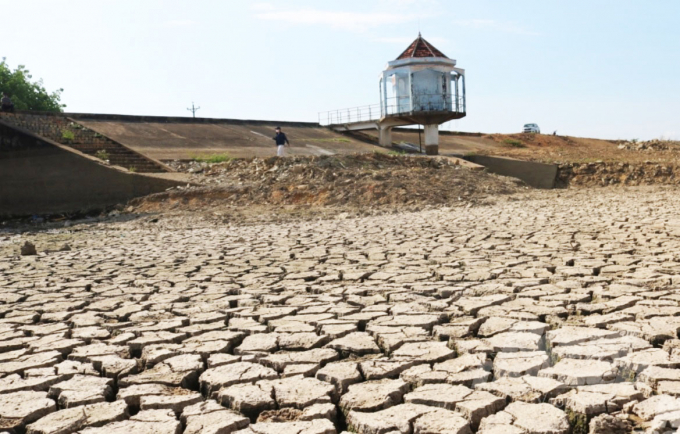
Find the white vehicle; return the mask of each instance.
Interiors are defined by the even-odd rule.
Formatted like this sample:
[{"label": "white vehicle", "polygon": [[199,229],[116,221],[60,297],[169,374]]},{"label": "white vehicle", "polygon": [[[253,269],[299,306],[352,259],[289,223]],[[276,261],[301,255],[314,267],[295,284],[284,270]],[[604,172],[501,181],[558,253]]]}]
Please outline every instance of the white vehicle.
[{"label": "white vehicle", "polygon": [[523,130],[524,133],[535,133],[540,134],[540,129],[538,125],[533,123],[529,123],[531,124],[525,124]]}]

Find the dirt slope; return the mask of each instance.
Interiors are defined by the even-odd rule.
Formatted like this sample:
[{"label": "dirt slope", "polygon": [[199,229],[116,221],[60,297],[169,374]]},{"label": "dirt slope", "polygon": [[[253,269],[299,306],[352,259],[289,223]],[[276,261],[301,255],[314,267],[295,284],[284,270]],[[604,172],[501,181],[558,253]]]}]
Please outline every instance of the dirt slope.
[{"label": "dirt slope", "polygon": [[490,196],[514,193],[525,189],[520,181],[465,168],[446,158],[422,158],[371,153],[354,155],[231,160],[226,163],[209,166],[201,173],[192,174],[191,179],[197,186],[172,190],[133,201],[135,211],[185,210],[214,211],[231,207],[248,208],[261,206],[334,207],[349,209],[397,208],[402,209],[432,205],[456,205],[483,200]]}]

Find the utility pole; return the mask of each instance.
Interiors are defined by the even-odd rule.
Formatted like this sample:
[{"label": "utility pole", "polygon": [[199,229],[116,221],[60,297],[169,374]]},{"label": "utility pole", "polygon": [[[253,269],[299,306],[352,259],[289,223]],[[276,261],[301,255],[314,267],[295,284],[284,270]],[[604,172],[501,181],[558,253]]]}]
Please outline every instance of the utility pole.
[{"label": "utility pole", "polygon": [[192,100],[192,106],[191,108],[187,108],[187,110],[192,112],[194,119],[196,116],[196,111],[200,109],[200,107],[196,107],[195,108],[194,103]]}]

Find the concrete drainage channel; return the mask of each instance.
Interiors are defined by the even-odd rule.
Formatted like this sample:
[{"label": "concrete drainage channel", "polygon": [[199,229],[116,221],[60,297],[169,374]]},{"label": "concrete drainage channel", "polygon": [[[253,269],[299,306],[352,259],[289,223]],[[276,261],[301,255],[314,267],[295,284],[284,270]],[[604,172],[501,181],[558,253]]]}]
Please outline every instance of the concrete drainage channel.
[{"label": "concrete drainage channel", "polygon": [[558,171],[557,165],[525,161],[499,157],[476,155],[461,157],[468,161],[484,166],[489,172],[500,175],[514,177],[522,180],[529,186],[540,189],[551,189],[555,187]]}]

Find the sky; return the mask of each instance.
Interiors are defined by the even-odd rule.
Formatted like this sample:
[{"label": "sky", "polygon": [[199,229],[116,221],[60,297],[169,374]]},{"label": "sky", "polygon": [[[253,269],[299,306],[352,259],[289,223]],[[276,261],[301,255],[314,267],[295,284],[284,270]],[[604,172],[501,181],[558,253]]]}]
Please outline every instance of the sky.
[{"label": "sky", "polygon": [[613,139],[680,139],[680,1],[674,0],[512,0],[289,0],[283,1],[193,0],[0,0],[2,31],[0,54],[12,68],[23,64],[51,90],[64,88],[62,99],[68,112],[108,113],[169,116],[191,116],[187,109],[195,101],[200,117],[297,121],[317,121],[319,112],[379,103],[378,78],[388,61],[395,59],[419,34],[467,70],[467,117],[445,124],[444,129],[491,133],[518,133],[525,123],[538,123],[544,133]]}]

